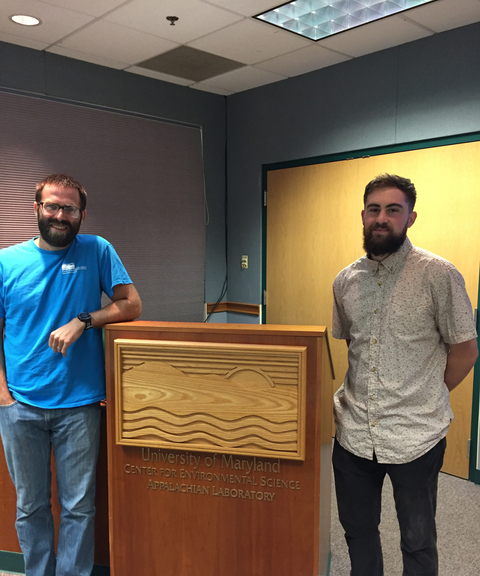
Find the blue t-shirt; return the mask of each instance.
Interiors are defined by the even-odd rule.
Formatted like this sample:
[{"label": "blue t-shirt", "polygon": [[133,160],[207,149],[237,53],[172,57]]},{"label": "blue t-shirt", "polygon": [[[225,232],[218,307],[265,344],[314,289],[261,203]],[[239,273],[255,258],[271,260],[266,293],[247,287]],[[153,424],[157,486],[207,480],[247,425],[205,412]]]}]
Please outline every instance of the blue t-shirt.
[{"label": "blue t-shirt", "polygon": [[9,390],[15,399],[28,404],[44,408],[65,408],[89,404],[105,398],[105,364],[101,329],[93,328],[85,332],[68,349],[66,357],[53,351],[48,345],[50,333],[73,319],[81,312],[92,312],[101,308],[101,295],[104,291],[111,298],[114,286],[121,284],[130,284],[131,280],[112,245],[101,237],[89,235],[78,235],[70,246],[61,250],[48,251],[38,248],[32,240],[0,250],[0,318],[5,318],[5,333],[4,342],[6,373]]}]

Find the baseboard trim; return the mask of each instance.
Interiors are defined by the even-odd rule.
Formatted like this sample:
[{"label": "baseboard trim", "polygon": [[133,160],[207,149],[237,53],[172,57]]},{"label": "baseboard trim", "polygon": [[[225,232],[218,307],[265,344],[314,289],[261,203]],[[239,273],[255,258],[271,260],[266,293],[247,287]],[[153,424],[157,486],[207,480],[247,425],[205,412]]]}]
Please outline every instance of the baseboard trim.
[{"label": "baseboard trim", "polygon": [[1,551],[0,549],[0,571],[2,571],[17,574],[24,574],[25,572],[23,558],[23,554],[15,552]]},{"label": "baseboard trim", "polygon": [[327,561],[325,569],[325,576],[330,576],[331,566],[331,562],[332,558],[331,554],[331,550],[328,551]]},{"label": "baseboard trim", "polygon": [[[3,551],[0,550],[0,571],[15,574],[25,574],[24,562],[22,553]],[[95,564],[92,572],[92,576],[110,576],[110,567],[102,565]]]}]

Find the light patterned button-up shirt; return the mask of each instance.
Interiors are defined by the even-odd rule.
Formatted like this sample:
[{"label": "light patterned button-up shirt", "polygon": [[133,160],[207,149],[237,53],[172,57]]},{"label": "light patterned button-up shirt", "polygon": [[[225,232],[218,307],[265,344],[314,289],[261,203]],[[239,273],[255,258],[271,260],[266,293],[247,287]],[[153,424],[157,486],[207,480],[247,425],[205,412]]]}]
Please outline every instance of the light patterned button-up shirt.
[{"label": "light patterned button-up shirt", "polygon": [[374,452],[380,463],[399,464],[409,462],[423,455],[445,436],[453,416],[449,401],[449,392],[444,382],[448,344],[461,343],[476,337],[472,309],[462,276],[451,263],[431,253],[413,246],[407,238],[399,251],[378,262],[364,256],[340,272],[334,282],[334,300],[332,333],[335,338],[351,340],[348,352],[349,366],[344,383],[335,395],[334,404],[337,439],[343,447],[358,456],[372,460]]}]

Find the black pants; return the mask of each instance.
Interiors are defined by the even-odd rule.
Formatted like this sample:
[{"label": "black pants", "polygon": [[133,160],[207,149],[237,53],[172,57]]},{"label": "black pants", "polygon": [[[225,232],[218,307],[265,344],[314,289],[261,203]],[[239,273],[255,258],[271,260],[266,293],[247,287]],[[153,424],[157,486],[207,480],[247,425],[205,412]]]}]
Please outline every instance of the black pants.
[{"label": "black pants", "polygon": [[337,502],[340,521],[344,529],[352,566],[351,576],[383,576],[383,561],[379,530],[381,511],[381,494],[384,478],[387,473],[392,483],[397,514],[401,535],[401,546],[404,567],[402,576],[438,576],[438,562],[435,518],[437,497],[438,475],[443,463],[446,442],[445,437],[426,454],[411,462],[404,464],[379,464],[374,456],[374,461],[358,457],[346,450],[335,440],[333,456]]}]

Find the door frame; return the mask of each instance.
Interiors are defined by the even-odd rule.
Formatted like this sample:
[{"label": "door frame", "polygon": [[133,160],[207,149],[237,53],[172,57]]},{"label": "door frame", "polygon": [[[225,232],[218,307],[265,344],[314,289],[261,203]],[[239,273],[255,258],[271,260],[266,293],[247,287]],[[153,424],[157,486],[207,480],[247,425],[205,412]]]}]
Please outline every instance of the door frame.
[{"label": "door frame", "polygon": [[[470,440],[469,471],[469,480],[480,486],[480,475],[479,438],[480,431],[479,427],[480,397],[480,360],[477,359],[474,369],[473,391],[472,404],[472,420]],[[480,287],[476,312],[477,338],[477,344],[480,349],[480,326],[479,321],[480,299]]]},{"label": "door frame", "polygon": [[[266,284],[267,272],[267,220],[268,198],[268,173],[275,170],[320,164],[396,153],[480,141],[480,131],[471,133],[390,145],[344,152],[267,164],[262,165],[262,207],[262,290],[261,323],[267,324],[267,288]],[[472,407],[472,421],[470,439],[469,470],[468,480],[480,485],[480,468],[477,470],[477,462],[480,467],[479,441],[480,431],[480,358],[475,365],[474,372]],[[478,336],[477,340],[480,350],[480,334],[478,312],[480,308],[480,285],[479,283],[478,303],[476,312],[477,332]]]}]

